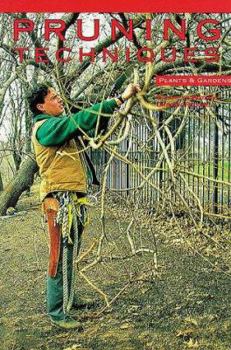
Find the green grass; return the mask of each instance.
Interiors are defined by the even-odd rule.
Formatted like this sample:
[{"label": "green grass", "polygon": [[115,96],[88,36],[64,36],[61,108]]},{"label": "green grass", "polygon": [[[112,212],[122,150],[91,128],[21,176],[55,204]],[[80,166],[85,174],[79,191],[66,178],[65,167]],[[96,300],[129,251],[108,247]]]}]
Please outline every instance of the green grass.
[{"label": "green grass", "polygon": [[[203,164],[202,162],[195,162],[194,160],[193,165],[191,165],[191,167],[196,174],[203,175],[209,177],[214,178],[214,164],[211,162],[207,162]],[[225,182],[230,182],[231,180],[231,165],[229,161],[219,161],[218,164],[218,175],[217,179],[220,180],[227,181]]]}]

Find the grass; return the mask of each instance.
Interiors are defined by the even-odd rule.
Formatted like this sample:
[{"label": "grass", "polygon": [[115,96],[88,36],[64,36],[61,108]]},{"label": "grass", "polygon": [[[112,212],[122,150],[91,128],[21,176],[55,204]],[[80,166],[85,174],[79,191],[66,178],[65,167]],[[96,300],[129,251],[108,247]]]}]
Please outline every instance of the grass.
[{"label": "grass", "polygon": [[[204,162],[206,163],[199,162],[195,162],[194,160],[193,165],[193,170],[195,173],[196,174],[203,175],[209,177],[214,178],[214,172],[213,174],[214,168],[214,164],[211,162]],[[229,161],[219,161],[218,164],[218,173],[217,180],[225,181],[226,182],[230,182],[231,180],[231,166]]]}]

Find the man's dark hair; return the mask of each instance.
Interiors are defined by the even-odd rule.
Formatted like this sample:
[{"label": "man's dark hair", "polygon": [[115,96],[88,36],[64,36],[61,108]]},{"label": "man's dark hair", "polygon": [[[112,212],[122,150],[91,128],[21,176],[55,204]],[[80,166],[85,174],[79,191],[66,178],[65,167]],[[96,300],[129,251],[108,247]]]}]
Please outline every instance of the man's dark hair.
[{"label": "man's dark hair", "polygon": [[35,116],[42,113],[41,112],[41,111],[36,108],[37,104],[42,103],[44,103],[44,100],[48,93],[48,91],[51,86],[43,84],[36,86],[32,91],[31,93],[27,98],[30,108],[33,114],[33,116]]}]

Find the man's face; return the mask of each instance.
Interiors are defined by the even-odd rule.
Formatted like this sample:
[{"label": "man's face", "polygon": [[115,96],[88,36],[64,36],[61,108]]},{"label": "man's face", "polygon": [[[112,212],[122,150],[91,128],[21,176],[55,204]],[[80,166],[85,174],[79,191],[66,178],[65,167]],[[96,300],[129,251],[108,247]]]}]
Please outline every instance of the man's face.
[{"label": "man's face", "polygon": [[53,116],[58,116],[63,113],[64,109],[63,103],[61,98],[58,94],[53,88],[49,88],[48,91],[48,93],[44,99],[44,103],[41,103],[37,104],[37,107],[42,113],[47,114]]}]

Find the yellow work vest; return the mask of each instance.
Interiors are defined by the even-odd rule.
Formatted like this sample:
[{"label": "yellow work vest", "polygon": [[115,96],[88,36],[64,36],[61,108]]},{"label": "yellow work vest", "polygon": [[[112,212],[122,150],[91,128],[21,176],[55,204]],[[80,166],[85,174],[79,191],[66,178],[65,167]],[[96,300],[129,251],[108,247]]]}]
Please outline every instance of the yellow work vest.
[{"label": "yellow work vest", "polygon": [[32,141],[35,153],[37,163],[39,167],[39,172],[41,177],[40,194],[41,201],[50,193],[57,191],[73,191],[87,193],[87,175],[82,152],[80,147],[74,139],[71,139],[61,146],[51,146],[47,147],[40,144],[35,136],[38,129],[46,120],[42,120],[34,124],[32,135]]}]

